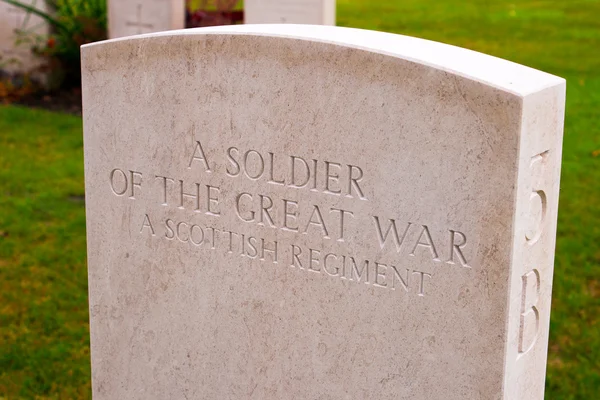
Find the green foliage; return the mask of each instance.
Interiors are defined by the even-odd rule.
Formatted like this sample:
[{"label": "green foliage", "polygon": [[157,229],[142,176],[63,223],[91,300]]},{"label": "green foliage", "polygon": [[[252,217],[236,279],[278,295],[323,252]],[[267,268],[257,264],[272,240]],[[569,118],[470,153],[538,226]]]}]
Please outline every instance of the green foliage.
[{"label": "green foliage", "polygon": [[[580,400],[597,399],[600,392],[600,166],[600,24],[600,2],[577,0],[566,1],[520,0],[492,2],[488,0],[440,0],[435,2],[418,0],[338,0],[338,25],[384,30],[441,41],[502,57],[565,77],[568,83],[559,219],[547,373],[546,398],[550,400]],[[84,205],[82,201],[83,185],[81,118],[21,108],[0,107],[0,398],[91,399],[90,388]]]},{"label": "green foliage", "polygon": [[106,0],[47,0],[50,12],[43,12],[33,4],[15,0],[0,0],[23,9],[42,18],[52,26],[52,33],[42,45],[34,46],[36,52],[48,57],[50,70],[52,74],[52,80],[55,84],[69,87],[78,86],[80,81],[80,46],[87,43],[106,39],[107,13]]}]

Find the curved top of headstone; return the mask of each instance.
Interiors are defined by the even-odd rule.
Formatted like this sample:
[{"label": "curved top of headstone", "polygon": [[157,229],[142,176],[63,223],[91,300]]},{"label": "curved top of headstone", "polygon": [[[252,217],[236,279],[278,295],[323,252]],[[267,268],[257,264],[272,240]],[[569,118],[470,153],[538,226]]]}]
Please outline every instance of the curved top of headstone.
[{"label": "curved top of headstone", "polygon": [[109,46],[116,42],[168,36],[235,35],[248,35],[278,37],[299,40],[308,40],[361,49],[372,52],[380,53],[450,72],[501,89],[519,96],[524,96],[565,81],[562,78],[506,60],[478,52],[438,42],[402,35],[368,30],[331,26],[282,24],[222,26],[170,31],[133,36],[88,44],[81,47]]}]

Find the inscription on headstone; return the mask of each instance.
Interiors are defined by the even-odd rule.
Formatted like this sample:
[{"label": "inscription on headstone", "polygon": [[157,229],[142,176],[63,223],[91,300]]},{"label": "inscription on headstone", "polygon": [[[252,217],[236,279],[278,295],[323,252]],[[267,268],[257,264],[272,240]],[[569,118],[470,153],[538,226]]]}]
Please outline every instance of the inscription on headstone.
[{"label": "inscription on headstone", "polygon": [[279,23],[302,24],[329,25],[335,25],[336,9],[336,4],[335,0],[246,0],[244,3],[244,23],[249,24]]},{"label": "inscription on headstone", "polygon": [[88,250],[93,388],[95,399],[230,398],[484,399],[537,400],[543,399],[560,169],[565,83],[561,78],[489,56],[433,42],[384,33],[323,26],[245,25],[195,30],[84,46],[82,51]]},{"label": "inscription on headstone", "polygon": [[185,26],[185,0],[108,0],[108,23],[109,37],[112,38],[178,29],[183,29]]}]

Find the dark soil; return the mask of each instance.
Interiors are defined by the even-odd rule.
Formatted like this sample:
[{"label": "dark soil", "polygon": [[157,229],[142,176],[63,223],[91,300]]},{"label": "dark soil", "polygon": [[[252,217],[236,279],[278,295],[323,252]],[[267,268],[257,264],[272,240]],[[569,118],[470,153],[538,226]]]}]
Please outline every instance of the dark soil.
[{"label": "dark soil", "polygon": [[39,91],[26,95],[17,100],[16,103],[22,105],[34,108],[39,108],[57,112],[61,112],[82,116],[81,88],[79,88],[48,92]]}]

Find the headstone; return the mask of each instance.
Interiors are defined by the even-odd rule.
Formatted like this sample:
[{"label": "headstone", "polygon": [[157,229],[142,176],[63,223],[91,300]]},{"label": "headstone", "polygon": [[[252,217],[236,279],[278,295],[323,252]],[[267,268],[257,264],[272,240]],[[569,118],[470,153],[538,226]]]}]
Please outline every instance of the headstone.
[{"label": "headstone", "polygon": [[[32,73],[36,74],[36,70],[44,63],[43,59],[33,54],[32,50],[32,46],[36,44],[38,38],[44,39],[50,32],[49,25],[40,17],[30,13],[23,9],[4,2],[0,0],[0,69],[10,73]],[[43,12],[47,11],[46,2],[41,0],[28,0],[23,2],[32,6]],[[25,37],[19,36],[18,31],[27,32]],[[26,39],[21,43],[16,43],[22,39]]]},{"label": "headstone", "polygon": [[117,38],[127,36],[185,28],[185,0],[108,0],[108,33],[110,38]]},{"label": "headstone", "polygon": [[336,0],[244,0],[244,22],[247,24],[264,24],[268,23],[279,24],[283,23],[296,24],[335,25],[336,11]]},{"label": "headstone", "polygon": [[440,43],[378,32],[322,26],[244,25],[180,31],[83,46],[82,52],[87,224],[93,389],[94,399],[500,399],[539,400],[543,398],[551,296],[565,94],[564,79],[500,59]]}]

